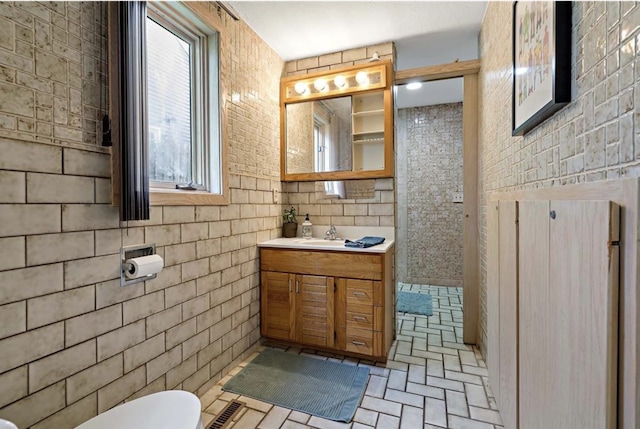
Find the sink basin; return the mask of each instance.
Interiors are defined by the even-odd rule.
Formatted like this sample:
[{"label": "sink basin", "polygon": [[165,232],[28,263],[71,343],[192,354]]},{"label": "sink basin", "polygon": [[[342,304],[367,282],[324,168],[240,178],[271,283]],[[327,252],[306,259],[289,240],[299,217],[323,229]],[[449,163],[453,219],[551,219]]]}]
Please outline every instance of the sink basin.
[{"label": "sink basin", "polygon": [[344,246],[345,242],[343,239],[330,240],[326,240],[317,238],[313,238],[309,239],[297,239],[292,241],[293,243],[301,245],[318,246]]}]

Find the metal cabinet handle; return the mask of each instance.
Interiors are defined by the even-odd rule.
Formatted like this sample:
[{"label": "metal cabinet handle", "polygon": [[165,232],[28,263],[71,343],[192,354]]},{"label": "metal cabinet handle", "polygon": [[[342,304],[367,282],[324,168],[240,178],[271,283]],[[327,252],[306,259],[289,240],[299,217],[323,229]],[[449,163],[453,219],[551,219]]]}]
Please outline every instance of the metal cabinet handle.
[{"label": "metal cabinet handle", "polygon": [[367,295],[366,293],[362,292],[355,291],[351,293],[355,296],[366,297]]},{"label": "metal cabinet handle", "polygon": [[299,282],[300,281],[296,280],[296,293],[299,293]]},{"label": "metal cabinet handle", "polygon": [[353,316],[353,319],[359,321],[367,321],[367,318],[362,316]]},{"label": "metal cabinet handle", "polygon": [[366,343],[358,341],[353,340],[352,343],[353,344],[357,346],[366,346]]}]

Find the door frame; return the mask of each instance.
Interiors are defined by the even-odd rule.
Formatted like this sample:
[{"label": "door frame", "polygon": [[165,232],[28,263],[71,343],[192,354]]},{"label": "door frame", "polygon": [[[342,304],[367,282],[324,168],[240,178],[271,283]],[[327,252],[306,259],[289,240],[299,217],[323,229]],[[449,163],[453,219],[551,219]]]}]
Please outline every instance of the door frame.
[{"label": "door frame", "polygon": [[463,211],[464,215],[463,234],[463,339],[465,344],[476,344],[477,340],[480,310],[479,257],[478,175],[478,76],[481,63],[479,59],[396,71],[394,77],[394,85],[401,85],[413,82],[424,82],[463,77]]}]

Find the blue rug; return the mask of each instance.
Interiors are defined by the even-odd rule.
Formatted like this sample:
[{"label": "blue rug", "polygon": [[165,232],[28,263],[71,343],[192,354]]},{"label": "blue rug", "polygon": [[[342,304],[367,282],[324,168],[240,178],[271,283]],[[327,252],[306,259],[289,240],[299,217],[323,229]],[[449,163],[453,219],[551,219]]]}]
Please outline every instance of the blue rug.
[{"label": "blue rug", "polygon": [[327,419],[350,423],[364,394],[369,374],[369,368],[327,361],[270,349],[266,349],[223,386],[223,390],[249,397],[290,409],[299,411]]},{"label": "blue rug", "polygon": [[430,316],[433,314],[432,301],[431,295],[423,293],[400,291],[398,291],[397,304],[397,310],[398,312]]}]

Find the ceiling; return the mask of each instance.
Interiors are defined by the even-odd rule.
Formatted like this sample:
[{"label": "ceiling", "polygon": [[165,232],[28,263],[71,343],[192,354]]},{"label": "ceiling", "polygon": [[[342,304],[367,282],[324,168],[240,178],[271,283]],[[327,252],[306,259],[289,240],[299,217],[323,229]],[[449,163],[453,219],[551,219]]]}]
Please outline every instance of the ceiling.
[{"label": "ceiling", "polygon": [[[396,52],[395,68],[399,70],[477,58],[477,38],[486,6],[485,1],[341,1],[233,1],[228,3],[253,30],[286,61],[298,59],[391,41],[395,42]],[[396,104],[401,108],[458,101],[462,101],[462,86],[453,79],[425,85],[419,90],[409,91],[403,85],[396,89]]]}]

